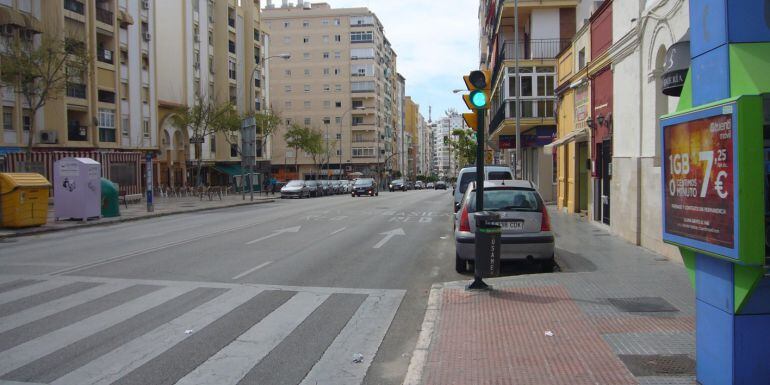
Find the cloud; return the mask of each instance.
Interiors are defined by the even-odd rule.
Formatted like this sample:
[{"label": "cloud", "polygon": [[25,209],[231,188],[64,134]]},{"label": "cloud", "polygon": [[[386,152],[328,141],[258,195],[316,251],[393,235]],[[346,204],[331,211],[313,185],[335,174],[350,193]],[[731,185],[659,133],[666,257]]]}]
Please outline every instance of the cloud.
[{"label": "cloud", "polygon": [[451,93],[451,89],[464,88],[461,76],[478,67],[479,54],[478,47],[479,40],[478,9],[478,0],[326,0],[333,8],[354,7],[366,7],[375,13],[382,23],[387,37],[397,54],[397,70],[406,78],[408,95],[421,105],[421,113],[427,118],[429,105],[433,106],[433,118],[443,115],[443,111],[451,107],[461,110],[465,108],[459,95]]}]

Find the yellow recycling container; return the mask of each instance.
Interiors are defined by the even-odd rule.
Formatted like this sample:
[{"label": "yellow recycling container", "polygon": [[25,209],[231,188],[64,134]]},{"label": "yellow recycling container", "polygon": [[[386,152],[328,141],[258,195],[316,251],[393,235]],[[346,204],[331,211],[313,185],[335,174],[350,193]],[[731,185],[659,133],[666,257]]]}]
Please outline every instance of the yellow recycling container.
[{"label": "yellow recycling container", "polygon": [[47,220],[49,189],[51,185],[47,179],[38,173],[0,173],[0,227],[10,227],[14,228],[38,226],[45,224]]}]

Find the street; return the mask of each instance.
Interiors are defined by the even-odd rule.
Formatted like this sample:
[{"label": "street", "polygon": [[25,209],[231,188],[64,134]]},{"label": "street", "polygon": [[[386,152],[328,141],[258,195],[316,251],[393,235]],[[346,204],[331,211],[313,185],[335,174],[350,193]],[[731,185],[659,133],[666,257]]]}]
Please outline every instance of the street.
[{"label": "street", "polygon": [[445,189],[402,192],[382,192],[378,197],[353,198],[346,194],[318,199],[278,200],[274,203],[171,216],[109,226],[94,227],[2,241],[0,252],[0,381],[63,384],[171,384],[175,383],[248,384],[399,384],[403,379],[422,323],[431,283],[465,279],[453,270],[454,245],[451,230],[451,195]]}]

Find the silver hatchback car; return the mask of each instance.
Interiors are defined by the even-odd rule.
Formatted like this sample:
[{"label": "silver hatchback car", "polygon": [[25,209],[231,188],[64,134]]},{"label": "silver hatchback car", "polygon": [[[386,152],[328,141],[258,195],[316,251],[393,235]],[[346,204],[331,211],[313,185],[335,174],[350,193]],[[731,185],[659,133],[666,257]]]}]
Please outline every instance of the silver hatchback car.
[{"label": "silver hatchback car", "polygon": [[[485,181],[484,196],[484,211],[496,211],[500,216],[500,224],[502,228],[501,245],[501,260],[506,261],[517,260],[539,262],[546,272],[554,268],[554,238],[545,204],[533,184],[529,181],[517,180]],[[469,262],[474,261],[475,249],[475,234],[476,190],[474,182],[466,191],[456,210],[455,219],[456,271],[462,273],[469,270]]]}]

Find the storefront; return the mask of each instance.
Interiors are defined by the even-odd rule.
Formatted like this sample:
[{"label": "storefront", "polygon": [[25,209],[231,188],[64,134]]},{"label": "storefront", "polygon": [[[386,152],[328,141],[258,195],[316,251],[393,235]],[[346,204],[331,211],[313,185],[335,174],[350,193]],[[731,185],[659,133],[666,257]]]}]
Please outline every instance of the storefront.
[{"label": "storefront", "polygon": [[610,225],[611,196],[610,196],[612,173],[612,126],[613,122],[612,113],[613,78],[612,73],[609,67],[605,67],[592,79],[591,86],[592,112],[590,123],[592,131],[592,145],[594,150],[592,154],[592,176],[594,180],[594,220]]}]

